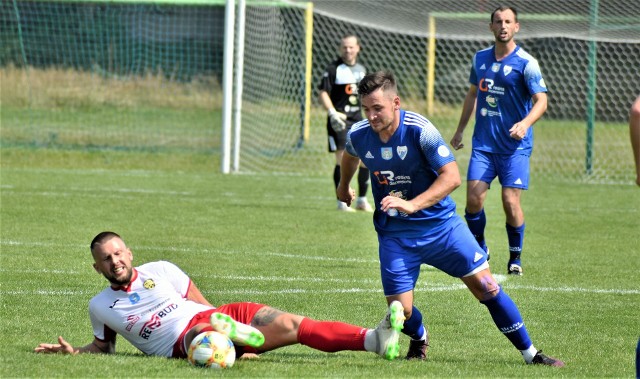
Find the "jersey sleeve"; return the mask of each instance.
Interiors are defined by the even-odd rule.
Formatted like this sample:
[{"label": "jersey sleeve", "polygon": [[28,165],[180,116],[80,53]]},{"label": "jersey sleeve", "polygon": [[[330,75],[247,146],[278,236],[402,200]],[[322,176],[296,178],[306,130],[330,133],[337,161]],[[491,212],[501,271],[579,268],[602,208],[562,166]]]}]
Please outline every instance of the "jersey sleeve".
[{"label": "jersey sleeve", "polygon": [[420,145],[423,153],[428,163],[433,170],[437,171],[442,167],[447,164],[455,161],[455,157],[445,142],[440,133],[432,123],[429,122],[421,128],[420,137]]},{"label": "jersey sleeve", "polygon": [[476,53],[472,59],[469,76],[469,83],[473,85],[478,86],[478,79],[475,67],[476,67],[476,63],[477,55]]},{"label": "jersey sleeve", "polygon": [[358,154],[355,149],[353,145],[351,136],[352,132],[356,128],[352,128],[348,131],[346,140],[345,151],[349,154],[353,156],[358,157]]},{"label": "jersey sleeve", "polygon": [[172,263],[165,261],[161,261],[163,268],[165,274],[169,281],[178,293],[184,298],[186,298],[191,282],[191,279],[178,267]]},{"label": "jersey sleeve", "polygon": [[324,71],[318,86],[318,90],[321,91],[325,91],[330,94],[331,94],[332,86],[335,76],[335,68],[333,65],[329,65]]},{"label": "jersey sleeve", "polygon": [[[89,302],[89,311],[90,321],[92,326],[94,337],[101,341],[105,342],[110,341],[115,341],[117,333],[107,326],[98,315],[98,310],[101,305],[97,299],[98,295]],[[103,304],[101,308],[105,308]]]},{"label": "jersey sleeve", "polygon": [[527,63],[527,64],[524,70],[524,76],[527,87],[530,94],[531,95],[542,92],[547,92],[547,88],[543,78],[541,72],[538,62],[534,58]]}]

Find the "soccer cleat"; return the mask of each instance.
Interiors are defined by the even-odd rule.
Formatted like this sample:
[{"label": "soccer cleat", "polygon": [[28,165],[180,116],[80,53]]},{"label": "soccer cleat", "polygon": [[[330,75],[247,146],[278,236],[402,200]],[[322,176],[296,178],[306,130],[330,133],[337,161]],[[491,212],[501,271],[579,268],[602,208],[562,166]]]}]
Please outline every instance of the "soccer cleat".
[{"label": "soccer cleat", "polygon": [[355,210],[350,207],[344,202],[338,201],[337,209],[338,211],[351,212],[355,212]]},{"label": "soccer cleat", "polygon": [[519,264],[511,263],[508,266],[508,274],[513,275],[523,276],[523,271],[522,267]]},{"label": "soccer cleat", "polygon": [[556,367],[564,367],[565,363],[562,361],[558,359],[551,357],[542,354],[542,350],[539,350],[533,358],[530,364],[535,364],[551,366]]},{"label": "soccer cleat", "polygon": [[393,301],[390,305],[384,319],[382,320],[374,331],[376,340],[376,352],[387,360],[394,360],[399,354],[399,336],[404,324],[405,319],[403,305],[398,301]]},{"label": "soccer cleat", "polygon": [[358,200],[356,204],[356,210],[367,212],[373,212],[373,209],[367,200]]},{"label": "soccer cleat", "polygon": [[231,316],[217,312],[210,315],[210,323],[213,329],[218,332],[228,336],[234,344],[242,346],[250,346],[256,348],[262,346],[265,340],[264,335],[257,329],[249,325],[244,324],[234,320]]},{"label": "soccer cleat", "polygon": [[426,340],[411,340],[410,343],[409,349],[406,356],[406,360],[426,360],[426,354],[428,350],[429,344],[429,337],[427,331]]}]

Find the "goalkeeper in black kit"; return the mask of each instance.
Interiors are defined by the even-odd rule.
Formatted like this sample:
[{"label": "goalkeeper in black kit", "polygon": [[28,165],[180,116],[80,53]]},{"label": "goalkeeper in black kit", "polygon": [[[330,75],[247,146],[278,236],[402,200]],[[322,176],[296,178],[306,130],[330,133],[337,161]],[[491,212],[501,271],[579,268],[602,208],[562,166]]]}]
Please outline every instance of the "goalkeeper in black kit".
[{"label": "goalkeeper in black kit", "polygon": [[[336,160],[333,175],[334,186],[336,189],[340,179],[340,166],[345,146],[347,132],[354,123],[362,120],[360,100],[357,89],[358,84],[366,73],[365,67],[357,62],[357,58],[360,51],[359,39],[355,35],[349,34],[342,37],[339,49],[340,57],[329,64],[326,68],[319,85],[319,100],[321,104],[328,112],[327,125],[329,152],[335,153]],[[358,174],[358,197],[355,208],[362,211],[369,212],[373,210],[366,197],[369,185],[369,170],[361,163]],[[336,199],[338,211],[354,211],[348,205]]]}]

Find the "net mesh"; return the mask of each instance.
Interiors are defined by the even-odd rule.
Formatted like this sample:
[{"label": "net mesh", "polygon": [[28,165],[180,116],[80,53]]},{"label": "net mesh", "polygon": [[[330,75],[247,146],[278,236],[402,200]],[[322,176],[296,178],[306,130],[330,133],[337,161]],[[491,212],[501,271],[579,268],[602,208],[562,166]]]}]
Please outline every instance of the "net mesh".
[{"label": "net mesh", "polygon": [[[59,147],[74,149],[123,149],[218,154],[220,149],[221,93],[224,29],[224,1],[171,4],[166,3],[10,1],[0,2],[0,50],[2,146]],[[466,91],[470,61],[475,51],[493,43],[488,27],[489,14],[499,3],[491,0],[477,1],[332,1],[318,0],[313,2],[312,109],[305,110],[305,10],[304,2],[272,3],[247,1],[240,145],[240,172],[282,172],[330,175],[335,158],[327,152],[325,111],[318,105],[316,88],[325,66],[336,57],[340,38],[346,33],[358,34],[363,48],[359,59],[369,70],[392,69],[398,76],[403,107],[425,114],[441,131],[446,141],[453,135]],[[538,59],[549,88],[549,109],[535,127],[536,138],[532,166],[533,174],[582,182],[633,183],[633,171],[627,123],[629,106],[640,92],[640,4],[637,0],[513,1],[509,3],[519,8],[521,29],[516,41]],[[435,61],[429,62],[430,26],[435,28]],[[469,158],[467,148],[456,154],[462,170]],[[429,63],[434,65],[433,82],[427,81]],[[305,136],[303,118],[310,117],[310,128]],[[471,124],[465,135],[465,145],[470,146]],[[431,107],[427,99],[433,94]]]},{"label": "net mesh", "polygon": [[[516,37],[517,42],[538,59],[549,90],[549,105],[546,114],[535,126],[535,144],[532,159],[532,174],[581,182],[614,183],[632,183],[634,172],[627,123],[630,105],[640,92],[640,1],[518,1],[508,3],[518,8],[521,27]],[[447,141],[453,136],[459,118],[461,106],[467,90],[471,58],[476,51],[493,44],[493,36],[488,29],[490,13],[503,3],[495,1],[341,1],[314,1],[314,73],[320,74],[325,64],[336,55],[336,45],[343,34],[351,32],[360,36],[362,47],[360,60],[369,70],[392,69],[398,78],[403,107],[423,113],[434,122]],[[434,83],[427,83],[430,25],[436,29]],[[470,151],[466,149],[456,152],[459,164],[464,168]],[[433,84],[433,105],[428,107],[427,96],[428,84]],[[472,120],[465,135],[465,146],[471,146]]]}]

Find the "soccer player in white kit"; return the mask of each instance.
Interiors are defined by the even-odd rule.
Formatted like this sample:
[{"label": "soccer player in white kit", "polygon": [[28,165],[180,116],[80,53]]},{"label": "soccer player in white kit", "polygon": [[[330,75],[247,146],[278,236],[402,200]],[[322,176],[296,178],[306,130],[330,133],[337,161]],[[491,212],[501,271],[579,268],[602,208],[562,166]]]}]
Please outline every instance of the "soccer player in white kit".
[{"label": "soccer player in white kit", "polygon": [[93,341],[85,346],[75,347],[59,336],[57,344],[41,343],[35,348],[35,352],[52,353],[58,352],[71,354],[86,353],[115,353],[116,336],[120,335],[145,354],[185,359],[190,341],[202,331],[214,330],[228,335],[235,345],[238,356],[255,354],[298,343],[326,352],[346,350],[375,352],[387,359],[394,359],[399,354],[398,337],[404,318],[401,303],[395,303],[390,306],[384,318],[374,330],[336,321],[318,321],[302,316],[284,312],[262,304],[247,302],[228,304],[215,307],[208,302],[188,276],[173,264],[165,261],[147,263],[137,267],[132,267],[133,255],[120,236],[113,232],[102,232],[92,240],[91,249],[94,260],[94,269],[109,281],[111,285],[90,300],[89,310],[94,336]]}]

